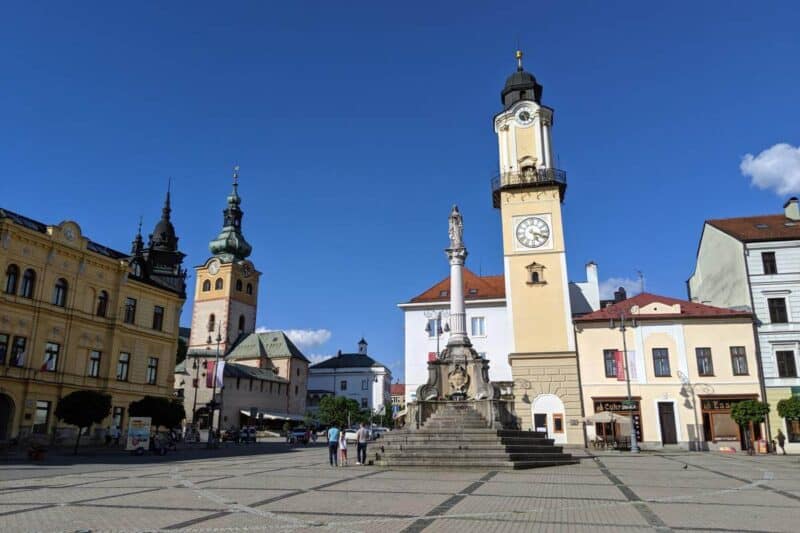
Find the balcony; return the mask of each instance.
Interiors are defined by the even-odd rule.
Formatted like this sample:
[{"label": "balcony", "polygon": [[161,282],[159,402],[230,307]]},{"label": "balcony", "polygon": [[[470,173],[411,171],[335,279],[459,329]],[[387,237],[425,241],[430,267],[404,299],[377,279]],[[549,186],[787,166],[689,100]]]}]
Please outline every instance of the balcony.
[{"label": "balcony", "polygon": [[562,170],[551,168],[543,168],[537,169],[531,168],[527,168],[520,171],[511,171],[503,173],[492,178],[491,182],[493,205],[496,209],[500,207],[500,192],[509,190],[535,188],[554,185],[558,186],[561,199],[563,201],[566,185],[566,172]]}]

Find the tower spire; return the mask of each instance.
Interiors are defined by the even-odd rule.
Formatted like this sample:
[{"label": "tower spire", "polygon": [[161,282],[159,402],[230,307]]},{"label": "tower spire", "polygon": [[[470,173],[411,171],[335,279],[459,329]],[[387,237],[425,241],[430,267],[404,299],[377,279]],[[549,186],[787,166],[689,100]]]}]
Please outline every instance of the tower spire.
[{"label": "tower spire", "polygon": [[227,205],[223,212],[223,228],[219,235],[209,243],[210,252],[226,262],[242,260],[248,257],[252,250],[251,246],[247,243],[242,233],[241,226],[243,212],[240,206],[241,198],[238,193],[239,166],[235,165],[233,169],[233,189],[227,198]]},{"label": "tower spire", "polygon": [[516,51],[515,56],[517,60],[517,71],[521,73],[524,69],[523,68],[522,60],[523,56],[523,52],[518,48]]}]

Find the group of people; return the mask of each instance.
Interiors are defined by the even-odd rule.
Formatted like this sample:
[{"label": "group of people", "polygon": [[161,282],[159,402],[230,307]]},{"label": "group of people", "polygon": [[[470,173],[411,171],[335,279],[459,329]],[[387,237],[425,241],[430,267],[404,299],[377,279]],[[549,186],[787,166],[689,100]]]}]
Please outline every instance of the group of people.
[{"label": "group of people", "polygon": [[[347,442],[345,430],[341,429],[335,424],[327,431],[327,437],[329,452],[329,459],[331,467],[340,466],[347,466],[348,461],[347,452]],[[367,445],[369,438],[369,432],[364,423],[361,423],[356,433],[357,455],[357,465],[366,465]]]},{"label": "group of people", "polygon": [[113,446],[117,447],[120,445],[120,441],[122,434],[120,428],[115,425],[107,428],[105,435],[105,444],[107,447],[112,445],[113,440]]}]

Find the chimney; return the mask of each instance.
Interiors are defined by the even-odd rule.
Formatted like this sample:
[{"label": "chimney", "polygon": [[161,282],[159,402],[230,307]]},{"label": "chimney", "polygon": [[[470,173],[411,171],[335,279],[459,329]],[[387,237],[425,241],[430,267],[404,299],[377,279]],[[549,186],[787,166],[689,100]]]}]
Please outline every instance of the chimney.
[{"label": "chimney", "polygon": [[624,287],[619,287],[619,289],[618,290],[614,292],[614,302],[617,303],[623,301],[627,299],[627,296],[626,291]]},{"label": "chimney", "polygon": [[798,197],[791,197],[784,205],[784,209],[785,217],[790,220],[796,221],[800,220],[800,206],[798,203]]},{"label": "chimney", "polygon": [[598,285],[598,270],[597,265],[594,261],[590,261],[590,262],[586,264],[586,279],[589,284],[594,285]]}]

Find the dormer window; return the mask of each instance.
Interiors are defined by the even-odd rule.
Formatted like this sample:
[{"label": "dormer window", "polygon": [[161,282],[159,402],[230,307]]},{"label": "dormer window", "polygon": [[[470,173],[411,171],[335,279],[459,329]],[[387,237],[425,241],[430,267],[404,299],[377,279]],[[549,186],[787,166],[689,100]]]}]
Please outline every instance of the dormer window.
[{"label": "dormer window", "polygon": [[471,295],[477,295],[478,293],[478,289],[474,288],[470,288],[468,291],[468,294]]},{"label": "dormer window", "polygon": [[446,297],[449,295],[449,291],[447,290],[441,290],[439,293],[439,297]]},{"label": "dormer window", "polygon": [[544,265],[539,264],[535,262],[530,264],[526,268],[528,274],[527,279],[528,277],[527,285],[541,285],[546,284],[544,277]]}]

